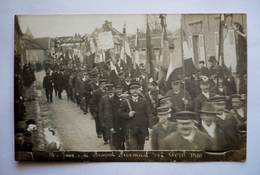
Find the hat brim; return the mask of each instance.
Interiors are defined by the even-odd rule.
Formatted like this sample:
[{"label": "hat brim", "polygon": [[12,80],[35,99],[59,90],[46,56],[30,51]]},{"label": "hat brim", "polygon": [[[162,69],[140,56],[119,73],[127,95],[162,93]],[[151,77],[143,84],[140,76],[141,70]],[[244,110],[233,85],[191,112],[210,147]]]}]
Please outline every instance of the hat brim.
[{"label": "hat brim", "polygon": [[213,115],[220,114],[219,112],[215,111],[208,111],[201,110],[197,111],[200,113],[211,114]]}]

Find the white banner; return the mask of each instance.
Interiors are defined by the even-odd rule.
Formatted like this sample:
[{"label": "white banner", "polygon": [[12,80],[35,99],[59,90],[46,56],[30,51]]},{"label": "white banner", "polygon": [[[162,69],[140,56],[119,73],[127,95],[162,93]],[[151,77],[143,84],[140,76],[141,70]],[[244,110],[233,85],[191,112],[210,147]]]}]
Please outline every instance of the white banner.
[{"label": "white banner", "polygon": [[98,34],[99,42],[100,46],[102,50],[106,50],[112,48],[114,48],[114,43],[112,33],[110,30],[109,32],[105,32],[101,33]]}]

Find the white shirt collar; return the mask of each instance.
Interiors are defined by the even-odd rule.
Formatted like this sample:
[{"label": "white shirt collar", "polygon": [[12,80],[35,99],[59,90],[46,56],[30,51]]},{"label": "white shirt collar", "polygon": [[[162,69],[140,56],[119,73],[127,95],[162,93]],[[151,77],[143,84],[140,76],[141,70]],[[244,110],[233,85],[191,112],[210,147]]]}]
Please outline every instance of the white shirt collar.
[{"label": "white shirt collar", "polygon": [[208,93],[206,93],[202,91],[202,94],[208,99],[210,99],[210,95],[208,91]]},{"label": "white shirt collar", "polygon": [[226,116],[227,117],[225,113],[224,112],[220,115],[216,114],[218,115],[215,115],[223,120],[226,120]]},{"label": "white shirt collar", "polygon": [[132,100],[136,102],[138,101],[138,96],[136,97],[132,96]]},{"label": "white shirt collar", "polygon": [[236,109],[237,113],[241,116],[240,117],[244,118],[245,117],[244,112],[242,108],[238,108],[240,109]]},{"label": "white shirt collar", "polygon": [[189,136],[182,136],[184,139],[190,142],[193,142],[193,140],[195,136],[196,132],[195,134],[194,128]]},{"label": "white shirt collar", "polygon": [[210,126],[207,125],[203,119],[202,121],[202,125],[207,132],[210,136],[210,137],[214,138],[215,136],[216,123],[214,122],[212,122]]}]

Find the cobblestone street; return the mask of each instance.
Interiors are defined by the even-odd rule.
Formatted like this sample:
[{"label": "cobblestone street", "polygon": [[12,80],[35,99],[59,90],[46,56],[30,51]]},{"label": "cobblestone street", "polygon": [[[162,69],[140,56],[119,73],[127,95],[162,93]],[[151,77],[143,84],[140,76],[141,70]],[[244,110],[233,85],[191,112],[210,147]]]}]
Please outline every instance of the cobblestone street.
[{"label": "cobblestone street", "polygon": [[[42,124],[40,124],[39,128],[43,133],[44,128],[48,127],[54,129],[58,138],[61,142],[61,150],[68,151],[76,151],[99,150],[110,150],[109,145],[103,145],[103,138],[97,138],[95,130],[95,122],[91,118],[90,112],[84,115],[83,111],[72,102],[67,100],[66,93],[67,92],[63,91],[62,96],[62,100],[58,99],[58,97],[55,97],[55,92],[54,94],[53,103],[47,103],[43,89],[38,89],[37,92],[41,115],[40,114],[38,121]],[[36,74],[37,83],[38,87],[41,86],[42,80],[44,76],[44,71],[38,72]],[[148,150],[150,149],[150,142],[146,141],[145,145],[145,149]],[[39,149],[42,150],[42,148]]]}]

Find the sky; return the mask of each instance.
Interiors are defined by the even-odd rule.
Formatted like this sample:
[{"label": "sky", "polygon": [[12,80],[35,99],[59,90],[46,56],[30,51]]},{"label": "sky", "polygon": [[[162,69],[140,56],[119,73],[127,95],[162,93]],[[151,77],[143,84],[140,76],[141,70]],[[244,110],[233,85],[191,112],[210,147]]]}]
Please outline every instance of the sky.
[{"label": "sky", "polygon": [[[25,33],[27,28],[28,27],[35,38],[45,37],[49,36],[50,37],[73,36],[77,33],[81,34],[79,35],[91,34],[95,28],[100,28],[104,24],[105,20],[111,21],[114,28],[121,32],[123,31],[124,23],[126,23],[126,34],[135,34],[137,29],[144,31],[146,31],[146,15],[135,14],[137,15],[19,15],[18,17],[20,26],[23,33]],[[167,29],[173,31],[180,27],[180,15],[174,15],[170,14],[172,15],[167,15],[166,19],[167,23]]]}]

